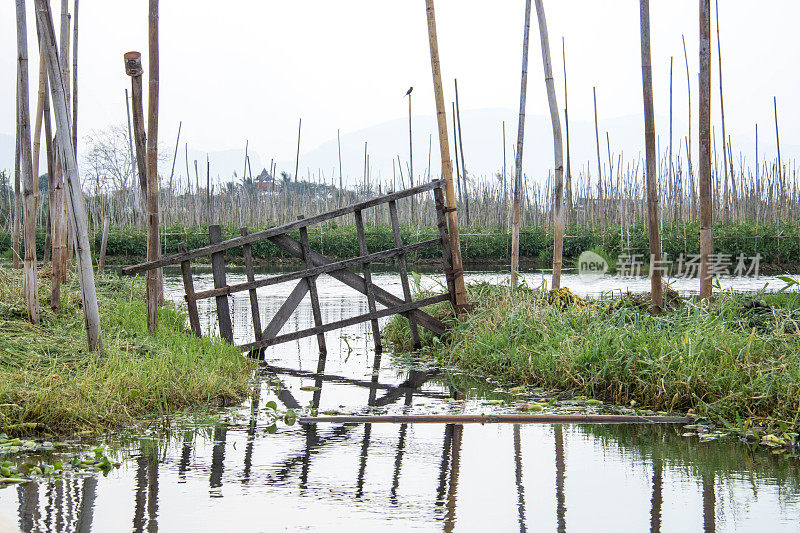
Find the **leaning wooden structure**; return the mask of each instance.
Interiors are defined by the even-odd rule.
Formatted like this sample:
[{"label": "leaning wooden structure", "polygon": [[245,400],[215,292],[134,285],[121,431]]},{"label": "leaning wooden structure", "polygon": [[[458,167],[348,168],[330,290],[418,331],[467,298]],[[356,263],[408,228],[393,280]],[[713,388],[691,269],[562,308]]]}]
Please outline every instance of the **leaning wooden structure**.
[{"label": "leaning wooden structure", "polygon": [[[202,335],[197,304],[199,300],[215,298],[217,318],[221,337],[233,344],[234,338],[228,296],[235,293],[249,291],[253,326],[253,340],[238,346],[243,351],[260,357],[266,347],[311,336],[317,336],[320,353],[326,353],[325,333],[364,322],[370,322],[376,352],[382,352],[378,319],[398,314],[407,316],[415,348],[420,346],[418,327],[422,327],[441,337],[446,331],[445,324],[420,309],[446,300],[456,306],[454,276],[462,274],[453,270],[444,196],[444,180],[436,180],[419,186],[367,200],[308,218],[300,217],[296,221],[252,233],[242,227],[241,236],[223,241],[220,225],[209,226],[210,245],[188,251],[184,244],[179,244],[179,253],[122,269],[123,274],[132,275],[180,263],[191,329],[197,337]],[[308,237],[308,227],[349,215],[354,215],[359,246],[359,256],[335,262],[312,249]],[[403,244],[397,213],[397,201],[429,192],[434,193],[439,237],[411,244]],[[414,301],[408,278],[406,254],[429,247],[440,247],[448,292]],[[323,324],[316,278],[324,273],[367,296],[369,313]],[[289,255],[304,262],[306,268],[293,272],[256,279],[251,248],[253,243],[267,239]],[[368,253],[362,212],[388,203],[395,246],[391,249]],[[256,292],[258,288],[298,280],[297,285],[263,329]],[[372,282],[370,264],[396,257],[403,291],[403,297],[395,296]],[[278,335],[307,293],[311,297],[314,327]],[[247,282],[230,285],[226,281],[225,251],[242,246]],[[195,292],[191,262],[199,257],[211,257],[214,288]],[[300,234],[299,241],[288,234],[298,230]],[[352,267],[361,267],[361,276],[352,271]]]}]

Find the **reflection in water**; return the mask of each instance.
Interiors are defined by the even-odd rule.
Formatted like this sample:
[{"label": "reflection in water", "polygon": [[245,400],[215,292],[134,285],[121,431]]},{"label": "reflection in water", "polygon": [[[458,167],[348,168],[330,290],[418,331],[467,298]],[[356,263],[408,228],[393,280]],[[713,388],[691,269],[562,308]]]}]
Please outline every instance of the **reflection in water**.
[{"label": "reflection in water", "polygon": [[[455,531],[544,529],[567,532],[567,505],[570,509],[570,530],[665,530],[731,531],[743,517],[772,531],[796,530],[800,502],[797,464],[727,443],[701,443],[681,437],[677,427],[592,426],[351,424],[282,426],[276,435],[267,435],[262,405],[271,399],[281,403],[280,409],[300,409],[312,402],[316,409],[388,412],[480,412],[485,383],[446,371],[405,363],[373,353],[369,324],[346,330],[348,344],[328,341],[328,355],[320,354],[315,338],[268,350],[268,363],[234,422],[214,424],[205,431],[191,428],[160,440],[143,439],[120,450],[123,468],[106,478],[66,478],[60,486],[48,481],[0,491],[0,516],[16,513],[21,531],[123,531],[149,531],[253,529],[255,524],[269,524],[269,529],[358,530],[396,529],[398,519],[412,529]],[[325,323],[365,311],[366,301],[349,296],[324,297],[330,287],[318,280]],[[251,332],[248,301],[231,299],[237,332]],[[297,329],[313,324],[310,307],[301,305],[293,321]],[[283,297],[278,293],[259,300],[265,313],[272,313]],[[603,478],[621,474],[624,482]],[[571,471],[567,478],[567,452]]]}]

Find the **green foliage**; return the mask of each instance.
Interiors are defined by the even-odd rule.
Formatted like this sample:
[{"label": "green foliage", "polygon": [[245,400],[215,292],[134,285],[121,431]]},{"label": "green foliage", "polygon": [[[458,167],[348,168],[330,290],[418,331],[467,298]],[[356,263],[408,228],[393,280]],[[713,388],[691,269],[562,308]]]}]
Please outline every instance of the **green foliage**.
[{"label": "green foliage", "polygon": [[[86,430],[95,431],[121,427],[141,418],[170,414],[186,407],[233,404],[245,396],[251,375],[251,363],[234,347],[218,339],[194,337],[185,327],[185,314],[177,308],[166,306],[159,309],[159,330],[152,336],[147,331],[142,281],[98,276],[97,286],[105,346],[104,354],[88,354],[78,283],[72,278],[62,288],[62,310],[56,314],[43,304],[41,326],[34,326],[27,321],[20,273],[0,268],[0,403],[8,406],[0,411],[0,430],[10,433],[30,433],[43,432],[65,434]],[[39,287],[41,302],[47,302],[49,280],[42,279]]]}]

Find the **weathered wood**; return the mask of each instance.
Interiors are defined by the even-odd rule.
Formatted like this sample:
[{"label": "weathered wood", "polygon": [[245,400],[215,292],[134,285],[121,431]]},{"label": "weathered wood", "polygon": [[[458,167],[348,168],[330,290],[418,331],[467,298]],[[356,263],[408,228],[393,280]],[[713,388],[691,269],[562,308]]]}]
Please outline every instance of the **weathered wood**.
[{"label": "weathered wood", "polygon": [[[312,306],[312,313],[314,322],[316,328],[322,328],[323,324],[315,276],[310,276],[305,279],[307,280]],[[307,228],[303,226],[300,230],[301,243],[303,260],[308,268],[314,267],[310,257],[311,251],[308,237]],[[324,356],[327,352],[325,341],[324,332],[319,332],[317,335],[318,346],[320,354]]]},{"label": "weathered wood", "polygon": [[309,286],[307,282],[307,278],[303,278],[296,286],[278,310],[262,333],[262,341],[275,338],[309,290]]},{"label": "weathered wood", "polygon": [[[181,263],[182,280],[183,278],[185,297],[187,303],[190,325],[193,333],[198,337],[202,337],[202,334],[196,300],[194,297],[194,286],[191,265],[190,261],[185,261]],[[186,251],[186,247],[185,243],[179,243],[177,247],[179,251]]]},{"label": "weathered wood", "polygon": [[522,171],[526,106],[528,59],[531,6],[531,0],[526,0],[524,24],[521,84],[517,145],[515,163],[515,175],[512,205],[512,227],[511,274],[511,286],[516,287],[518,283],[519,257],[519,236],[521,225]]},{"label": "weathered wood", "polygon": [[[218,296],[216,299],[216,311],[221,337],[231,343],[233,343],[233,331],[228,300],[228,296]],[[224,252],[217,252],[212,255],[212,271],[215,288],[219,288],[227,286],[225,267],[225,259]],[[209,240],[213,245],[222,241],[222,235],[220,225],[211,225],[209,228]]]},{"label": "weathered wood", "polygon": [[[331,276],[361,293],[366,295],[366,284],[362,277],[348,270],[338,270],[330,273]],[[429,330],[433,333],[440,336],[446,334],[446,328],[442,322],[418,309],[415,309],[412,314],[418,324]],[[294,257],[302,259],[302,250],[299,242],[287,235],[270,237],[270,241]],[[404,301],[378,286],[374,286],[375,298],[377,302],[388,307],[401,305]],[[333,263],[328,258],[312,250],[310,256],[315,265],[321,265]]]},{"label": "weathered wood", "polygon": [[358,266],[365,262],[373,263],[394,257],[403,253],[408,253],[421,249],[442,244],[439,239],[432,239],[417,243],[357,257],[314,267],[312,268],[290,273],[277,275],[272,277],[244,283],[229,285],[219,289],[211,289],[195,293],[195,299],[199,300],[223,295],[227,295],[273,285],[304,278],[346,269],[353,266]]},{"label": "weathered wood", "polygon": [[38,188],[38,176],[34,176],[33,170],[30,125],[28,60],[26,12],[24,0],[16,0],[18,63],[18,71],[17,85],[19,106],[18,110],[17,137],[20,141],[19,155],[24,197],[24,218],[25,248],[24,259],[23,282],[26,304],[29,318],[33,324],[39,324],[40,316],[38,289],[38,276],[36,251],[36,201],[35,192]]},{"label": "weathered wood", "polygon": [[712,278],[710,271],[713,249],[712,179],[711,175],[710,106],[711,87],[710,78],[711,63],[710,54],[710,0],[700,0],[700,44],[699,48],[700,64],[699,91],[699,158],[698,162],[700,207],[700,253],[701,257],[700,274],[700,298],[710,298],[712,293]]},{"label": "weathered wood", "polygon": [[[401,254],[397,259],[398,265],[405,302],[408,303],[412,301],[412,297],[409,284],[405,255]],[[395,246],[399,247],[403,245],[399,224],[396,202],[392,201],[389,205],[390,216],[394,241]],[[414,348],[418,350],[421,346],[416,319],[411,315],[407,313],[406,317],[409,322],[409,328]]]},{"label": "weathered wood", "polygon": [[450,298],[451,303],[455,310],[455,290],[452,273],[453,271],[447,231],[447,222],[445,212],[444,194],[441,188],[434,189],[435,204],[437,213],[437,225],[439,232],[441,241],[443,265],[443,270],[445,274],[446,284]]},{"label": "weathered wood", "polygon": [[64,91],[64,84],[58,62],[53,24],[47,0],[35,0],[37,20],[39,24],[42,48],[46,56],[46,61],[56,124],[58,144],[66,164],[64,169],[69,192],[68,197],[71,207],[71,223],[76,240],[79,275],[81,283],[83,306],[86,323],[88,345],[91,351],[103,351],[102,337],[88,234],[88,223],[74,149],[70,137],[70,119],[67,109],[67,101]]},{"label": "weathered wood", "polygon": [[240,237],[196,249],[183,254],[175,254],[161,258],[157,261],[152,261],[123,268],[122,273],[126,275],[141,273],[153,268],[159,268],[180,263],[185,260],[190,260],[222,251],[284,234],[297,229],[314,225],[336,218],[354,213],[357,210],[362,210],[372,207],[432,190],[445,183],[441,180],[436,180],[415,187],[381,196],[347,206],[325,213],[295,221]]},{"label": "weathered wood", "polygon": [[649,0],[641,0],[640,5],[641,55],[645,129],[646,170],[649,246],[651,257],[651,296],[653,308],[658,314],[663,308],[663,297],[662,272],[660,266],[662,252],[660,238],[657,177],[657,170],[653,89],[650,38],[650,19]]},{"label": "weathered wood", "polygon": [[[251,288],[249,291],[250,305],[254,331],[255,340],[258,341],[262,339],[262,331],[261,326],[257,292],[255,288]],[[251,245],[247,244],[243,246],[243,253],[245,264],[245,271],[249,285],[255,282],[255,277]],[[244,226],[241,230],[242,236],[246,236],[249,230]]]},{"label": "weathered wood", "polygon": [[269,338],[265,336],[263,341],[246,344],[239,347],[242,352],[248,352],[274,345],[343,328],[364,322],[397,314],[401,314],[430,305],[449,300],[449,295],[444,294],[408,303],[403,303],[397,306],[379,310],[374,313],[368,313],[314,327],[301,330],[275,337]]},{"label": "weathered wood", "polygon": [[[147,260],[152,261],[158,260],[161,256],[159,237],[160,211],[159,207],[158,148],[159,77],[159,0],[149,0],[149,63],[148,120],[147,143],[147,194],[146,198],[147,214]],[[161,268],[148,272],[146,280],[147,287],[148,309],[155,308],[157,325],[157,306],[163,303],[163,285]]]},{"label": "weathered wood", "polygon": [[478,415],[462,414],[460,415],[345,415],[338,416],[304,417],[299,418],[298,422],[304,424],[329,423],[437,423],[453,424],[480,423],[533,423],[556,424],[686,424],[691,423],[695,420],[689,417],[586,414],[546,414],[542,415],[522,414],[482,414]]},{"label": "weathered wood", "polygon": [[560,289],[561,270],[563,250],[564,225],[563,208],[563,148],[561,126],[553,77],[547,25],[542,0],[536,0],[536,7],[539,26],[545,81],[552,125],[554,148],[554,176],[553,209],[552,213],[554,230],[553,270],[551,288]]},{"label": "weathered wood", "polygon": [[[370,313],[375,313],[377,309],[375,304],[374,291],[371,276],[370,263],[367,261],[362,261],[362,270],[367,289],[368,308]],[[363,219],[361,211],[355,211],[355,221],[360,255],[364,256],[368,255]],[[371,325],[374,347],[376,354],[382,353],[380,327],[377,319],[372,319]]]},{"label": "weathered wood", "polygon": [[456,294],[456,310],[460,312],[467,308],[467,296],[464,280],[456,206],[455,190],[453,185],[452,166],[447,128],[447,123],[441,74],[435,14],[434,0],[426,0],[426,6],[432,73],[437,113],[437,118],[442,166],[442,176],[444,180],[448,210],[447,215],[449,226],[449,235],[453,266],[454,283]]}]

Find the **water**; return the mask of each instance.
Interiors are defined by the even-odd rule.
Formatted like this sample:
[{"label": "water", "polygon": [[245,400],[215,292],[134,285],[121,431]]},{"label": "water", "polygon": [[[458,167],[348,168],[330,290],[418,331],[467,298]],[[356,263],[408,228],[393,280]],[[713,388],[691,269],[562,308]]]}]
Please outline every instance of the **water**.
[{"label": "water", "polygon": [[[319,362],[314,337],[270,348],[249,399],[239,408],[230,410],[223,420],[205,418],[115,443],[113,453],[122,466],[105,477],[67,478],[61,486],[44,481],[0,490],[0,517],[26,531],[318,531],[524,531],[800,531],[800,474],[796,461],[728,440],[704,443],[681,435],[681,427],[517,425],[340,424],[279,426],[277,434],[267,434],[264,404],[273,399],[282,409],[303,407],[313,400],[320,411],[392,413],[480,413],[503,409],[483,404],[486,397],[514,399],[494,385],[459,372],[383,355],[378,374],[374,374],[369,326],[363,324],[326,335],[329,352],[323,376],[316,373]],[[367,299],[325,275],[317,281],[325,323],[367,312]],[[587,281],[568,274],[564,283],[581,296],[612,290],[647,291],[650,282],[643,279]],[[248,295],[240,292],[231,301],[237,343],[252,341]],[[290,283],[258,291],[263,323],[279,307],[294,285]],[[779,280],[763,277],[759,280],[729,279],[720,284],[744,291],[783,286]],[[307,328],[313,324],[310,305],[306,298],[283,331]],[[402,293],[396,273],[375,273],[374,281],[394,294]],[[204,331],[214,334],[213,301],[203,301],[199,307]],[[180,277],[170,274],[164,279],[168,298],[182,300]],[[468,281],[504,282],[502,273],[468,273]],[[196,290],[212,287],[210,274],[197,274]],[[696,290],[696,281],[673,284],[681,292]],[[436,287],[441,277],[423,276],[422,286]],[[527,273],[528,285],[540,285],[542,274]],[[231,274],[229,283],[245,281],[242,274]]]}]

